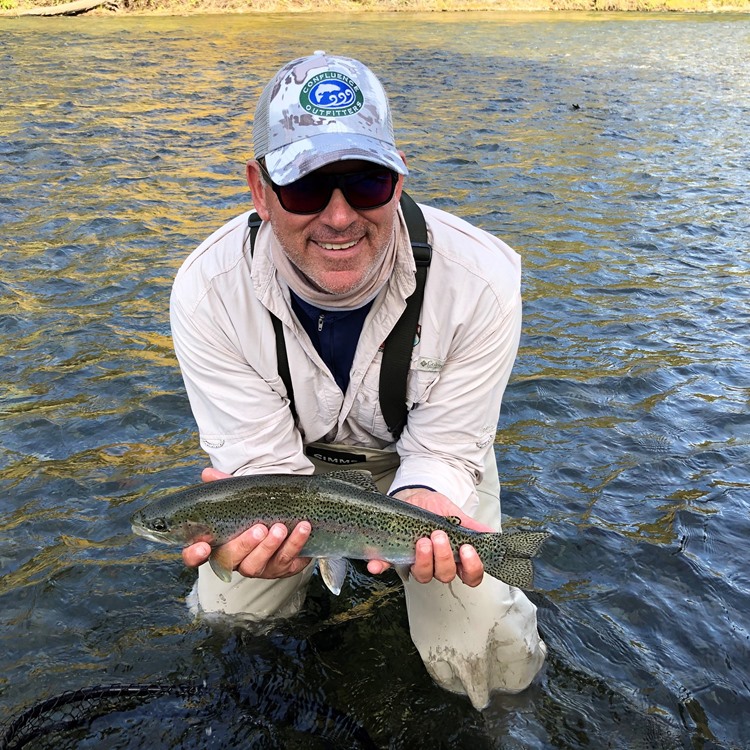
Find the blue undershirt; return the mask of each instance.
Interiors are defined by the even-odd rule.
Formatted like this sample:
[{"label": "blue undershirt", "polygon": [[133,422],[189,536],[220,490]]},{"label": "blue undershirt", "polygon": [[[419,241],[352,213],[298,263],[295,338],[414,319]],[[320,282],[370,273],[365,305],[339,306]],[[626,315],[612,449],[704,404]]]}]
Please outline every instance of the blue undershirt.
[{"label": "blue undershirt", "polygon": [[351,310],[324,310],[306,302],[290,290],[292,308],[300,323],[307,333],[313,345],[329,369],[344,394],[348,387],[353,360],[364,323],[372,305],[372,301],[359,308]]},{"label": "blue undershirt", "polygon": [[[336,311],[324,310],[306,302],[290,290],[292,309],[311,340],[315,348],[329,369],[344,394],[349,384],[351,368],[360,335],[367,315],[372,305],[372,301],[357,309]],[[393,489],[389,494],[394,495],[404,489],[425,489],[435,492],[433,488],[426,485],[405,485]]]}]

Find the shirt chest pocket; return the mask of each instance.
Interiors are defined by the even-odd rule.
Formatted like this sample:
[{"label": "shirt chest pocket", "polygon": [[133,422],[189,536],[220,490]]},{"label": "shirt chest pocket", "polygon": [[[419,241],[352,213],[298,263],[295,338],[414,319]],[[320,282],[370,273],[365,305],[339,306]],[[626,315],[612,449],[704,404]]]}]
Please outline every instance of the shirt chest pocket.
[{"label": "shirt chest pocket", "polygon": [[[366,373],[359,390],[355,397],[351,415],[366,430],[379,439],[393,442],[383,416],[380,405],[380,365],[381,355],[378,356]],[[439,378],[444,362],[440,360],[417,356],[413,358],[407,380],[406,397],[406,405],[409,410],[426,401],[431,390]]]}]

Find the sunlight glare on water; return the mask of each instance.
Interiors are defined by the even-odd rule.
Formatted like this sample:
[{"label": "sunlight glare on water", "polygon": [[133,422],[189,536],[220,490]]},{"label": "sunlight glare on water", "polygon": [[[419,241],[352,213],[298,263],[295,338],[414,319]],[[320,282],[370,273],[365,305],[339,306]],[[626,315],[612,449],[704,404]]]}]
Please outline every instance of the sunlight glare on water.
[{"label": "sunlight glare on water", "polygon": [[[0,381],[3,439],[0,449],[0,724],[47,697],[98,684],[206,685],[205,691],[72,707],[90,721],[75,733],[60,729],[37,738],[34,747],[149,747],[157,731],[165,747],[616,748],[747,748],[750,582],[747,570],[749,441],[748,123],[750,95],[750,20],[736,15],[444,14],[151,18],[4,19],[0,45],[0,238]],[[519,696],[496,696],[483,715],[432,684],[409,638],[403,598],[395,577],[372,578],[359,569],[337,600],[315,582],[302,615],[264,627],[192,621],[183,602],[194,580],[175,552],[132,536],[127,519],[150,496],[197,481],[204,462],[170,342],[167,310],[171,281],[183,258],[214,229],[249,205],[242,167],[251,154],[250,123],[255,100],[270,74],[287,60],[316,48],[360,57],[379,74],[391,94],[397,139],[409,158],[409,191],[416,199],[456,213],[504,238],[524,259],[525,321],[520,354],[505,399],[496,445],[507,523],[538,522],[554,534],[536,563],[540,628],[550,650],[540,682]]]}]

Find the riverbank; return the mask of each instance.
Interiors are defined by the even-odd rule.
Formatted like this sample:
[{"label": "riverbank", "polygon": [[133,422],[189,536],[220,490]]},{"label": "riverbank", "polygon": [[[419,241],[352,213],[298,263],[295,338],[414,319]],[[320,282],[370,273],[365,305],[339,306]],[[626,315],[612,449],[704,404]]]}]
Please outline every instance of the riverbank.
[{"label": "riverbank", "polygon": [[[750,13],[750,0],[108,0],[100,4],[85,11],[96,14],[175,15],[241,13],[295,13],[314,12],[318,13],[393,12],[545,11],[671,12],[719,13],[734,12]],[[1,15],[27,15],[34,8],[50,8],[44,15],[53,15],[58,9],[61,14],[76,14],[84,11],[66,13],[58,2],[31,2],[24,0],[0,0]]]}]

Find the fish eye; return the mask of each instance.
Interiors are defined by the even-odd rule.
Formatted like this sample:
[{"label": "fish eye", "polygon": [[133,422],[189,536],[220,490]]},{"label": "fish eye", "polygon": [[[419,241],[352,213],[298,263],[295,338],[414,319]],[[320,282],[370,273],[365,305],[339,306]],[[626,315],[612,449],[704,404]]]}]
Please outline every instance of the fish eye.
[{"label": "fish eye", "polygon": [[152,523],[152,527],[154,531],[161,532],[168,530],[168,525],[166,521],[162,518],[156,518]]}]

